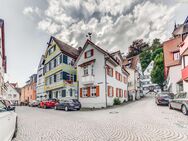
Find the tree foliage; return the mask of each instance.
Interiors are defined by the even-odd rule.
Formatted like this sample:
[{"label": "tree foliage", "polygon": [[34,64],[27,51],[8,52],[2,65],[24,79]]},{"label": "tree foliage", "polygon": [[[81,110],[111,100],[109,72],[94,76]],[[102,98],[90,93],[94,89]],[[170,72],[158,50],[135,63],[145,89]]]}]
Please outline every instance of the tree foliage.
[{"label": "tree foliage", "polygon": [[154,65],[153,69],[151,73],[151,81],[154,83],[158,84],[161,88],[163,91],[164,81],[164,71],[163,58],[163,54],[162,52],[156,56],[154,60]]},{"label": "tree foliage", "polygon": [[149,47],[149,44],[145,42],[144,41],[143,39],[140,39],[133,41],[131,45],[129,47],[129,51],[127,56],[128,58],[139,54],[144,50]]},{"label": "tree foliage", "polygon": [[151,46],[145,50],[140,54],[140,57],[142,69],[144,71],[152,60],[154,60],[156,56],[162,52],[163,52],[162,47],[161,49],[161,44],[159,39],[154,39],[152,42]]}]

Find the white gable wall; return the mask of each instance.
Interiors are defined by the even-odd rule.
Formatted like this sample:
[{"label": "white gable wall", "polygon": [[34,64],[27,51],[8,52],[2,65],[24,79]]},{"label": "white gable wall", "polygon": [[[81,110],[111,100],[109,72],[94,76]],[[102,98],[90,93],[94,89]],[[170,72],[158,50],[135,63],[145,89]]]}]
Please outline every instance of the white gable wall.
[{"label": "white gable wall", "polygon": [[[88,86],[82,83],[83,72],[83,68],[78,66],[81,64],[87,62],[91,60],[96,59],[95,63],[94,64],[94,85],[98,85],[99,87],[99,93],[100,91],[99,97],[80,97],[80,94],[79,96],[79,100],[81,103],[83,108],[84,107],[91,108],[96,107],[94,108],[106,107],[105,98],[106,98],[105,93],[105,67],[104,54],[103,54],[89,44],[81,56],[77,64],[77,73],[79,84],[79,88],[83,88]],[[86,51],[90,50],[93,49],[94,49],[94,55],[90,58],[84,58],[84,55]],[[91,73],[90,70],[92,69],[89,69],[89,74]]]}]

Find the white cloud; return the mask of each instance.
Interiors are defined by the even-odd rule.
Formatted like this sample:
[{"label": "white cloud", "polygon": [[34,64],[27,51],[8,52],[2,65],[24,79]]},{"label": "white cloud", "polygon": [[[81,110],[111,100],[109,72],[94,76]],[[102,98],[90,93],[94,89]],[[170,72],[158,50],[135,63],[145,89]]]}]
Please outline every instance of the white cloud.
[{"label": "white cloud", "polygon": [[[48,33],[56,36],[60,38],[65,42],[69,43],[74,46],[81,46],[85,40],[86,36],[85,35],[89,32],[93,32],[92,40],[99,45],[105,49],[112,50],[110,51],[119,49],[125,53],[127,47],[129,46],[132,41],[138,38],[143,38],[149,41],[154,38],[160,38],[163,40],[167,38],[167,32],[168,24],[171,20],[173,18],[174,12],[177,6],[168,6],[162,3],[158,3],[152,0],[151,1],[147,0],[128,0],[124,1],[120,0],[89,0],[85,1],[81,0],[70,1],[64,0],[48,0],[48,7],[43,13],[42,18],[38,23],[38,28]],[[36,8],[29,7],[24,9],[23,13],[28,14],[37,13]]]}]

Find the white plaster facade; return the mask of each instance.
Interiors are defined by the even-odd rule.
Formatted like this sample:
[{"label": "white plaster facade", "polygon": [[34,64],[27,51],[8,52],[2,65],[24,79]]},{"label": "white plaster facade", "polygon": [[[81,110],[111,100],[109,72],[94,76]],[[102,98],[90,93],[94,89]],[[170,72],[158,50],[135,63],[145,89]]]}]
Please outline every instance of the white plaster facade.
[{"label": "white plaster facade", "polygon": [[44,60],[44,56],[42,56],[38,67],[37,74],[37,78],[36,93],[36,99],[40,101],[45,99],[48,97],[45,97],[46,95],[44,88],[44,69],[43,71],[44,67],[44,63],[43,65]]},{"label": "white plaster facade", "polygon": [[[77,73],[79,84],[79,100],[84,108],[100,108],[110,106],[112,106],[114,98],[117,97],[119,98],[121,102],[126,101],[128,100],[127,95],[127,82],[125,83],[120,81],[115,78],[116,74],[116,70],[118,72],[126,79],[128,74],[125,70],[122,70],[122,61],[120,56],[116,54],[113,54],[114,57],[108,55],[110,54],[108,53],[92,43],[91,41],[87,40],[82,52],[78,58],[76,62],[77,69]],[[91,51],[92,49],[94,54],[87,58],[85,58],[85,53]],[[107,68],[111,68],[113,69],[112,73],[112,77],[108,75]],[[114,58],[118,59],[121,63],[119,65],[116,60]],[[116,96],[116,90],[118,94]],[[83,71],[87,68],[87,70]],[[84,74],[87,73],[87,75]]]},{"label": "white plaster facade", "polygon": [[167,80],[167,89],[168,91],[174,93],[175,95],[178,91],[178,87],[177,82],[179,82],[181,79],[181,65],[177,65],[175,66],[171,66],[169,69]]},{"label": "white plaster facade", "polygon": [[6,82],[5,84],[6,90],[4,94],[4,98],[11,101],[13,104],[18,105],[20,102],[20,95],[18,91],[16,90],[17,86],[16,87],[11,84],[12,83]]},{"label": "white plaster facade", "polygon": [[143,88],[143,93],[144,95],[147,94],[150,90],[151,87],[155,93],[161,92],[161,91],[160,87],[156,84],[152,83],[151,78],[151,73],[153,69],[154,64],[154,60],[153,62],[152,60],[145,70],[143,74],[142,84]]}]

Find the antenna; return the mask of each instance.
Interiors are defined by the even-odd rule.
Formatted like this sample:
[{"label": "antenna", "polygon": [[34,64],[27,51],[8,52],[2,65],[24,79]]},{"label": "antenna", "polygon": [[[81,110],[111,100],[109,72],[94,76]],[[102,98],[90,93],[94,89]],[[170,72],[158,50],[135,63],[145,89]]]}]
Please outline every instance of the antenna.
[{"label": "antenna", "polygon": [[89,38],[90,42],[91,41],[91,37],[92,33],[90,32],[89,31],[87,35],[86,33],[86,37]]}]

